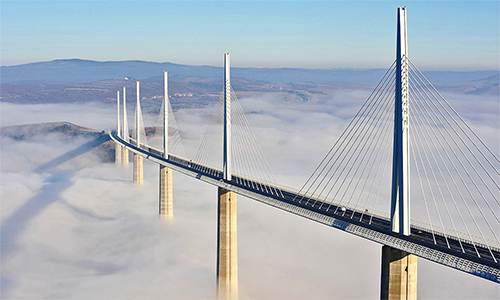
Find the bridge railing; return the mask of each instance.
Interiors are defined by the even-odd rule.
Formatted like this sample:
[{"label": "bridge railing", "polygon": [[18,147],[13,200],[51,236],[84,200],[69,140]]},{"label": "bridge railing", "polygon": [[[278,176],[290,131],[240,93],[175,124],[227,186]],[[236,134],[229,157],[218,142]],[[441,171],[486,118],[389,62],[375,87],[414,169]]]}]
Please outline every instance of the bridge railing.
[{"label": "bridge railing", "polygon": [[[436,235],[459,241],[465,241],[473,243],[477,246],[485,248],[490,248],[496,251],[500,251],[500,245],[498,242],[488,239],[484,239],[478,236],[472,235],[462,232],[431,225],[417,220],[411,219],[410,223],[412,228],[418,230],[433,233]],[[325,198],[327,199],[317,200],[327,203],[331,203],[332,205],[344,207],[349,210],[367,217],[371,217],[371,216],[390,221],[390,215],[387,213],[372,209],[359,208],[351,204],[343,203],[341,201],[337,201],[331,198]],[[284,190],[294,190],[290,188],[283,187]],[[308,197],[313,198],[314,196],[308,196]]]},{"label": "bridge railing", "polygon": [[[450,229],[446,229],[438,226],[432,226],[424,222],[412,219],[410,220],[411,228],[428,232],[434,232],[434,234],[439,235],[443,237],[445,236],[449,239],[451,239],[471,242],[478,246],[486,248],[490,247],[491,249],[496,251],[500,251],[500,245],[498,242],[488,239],[484,239],[481,237]],[[385,220],[390,221],[390,217],[389,214],[375,210],[370,211],[377,217]]]}]

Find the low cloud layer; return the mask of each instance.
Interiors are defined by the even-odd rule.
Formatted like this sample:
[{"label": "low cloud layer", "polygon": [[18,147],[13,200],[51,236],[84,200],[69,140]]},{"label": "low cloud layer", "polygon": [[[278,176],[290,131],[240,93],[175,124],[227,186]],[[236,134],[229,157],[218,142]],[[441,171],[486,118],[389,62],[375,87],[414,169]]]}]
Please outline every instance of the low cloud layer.
[{"label": "low cloud layer", "polygon": [[[110,163],[101,164],[95,154],[89,153],[40,175],[32,172],[36,167],[82,144],[84,140],[64,141],[61,137],[50,135],[35,140],[20,142],[2,138],[1,169],[1,219],[2,223],[1,292],[4,299],[35,298],[82,299],[214,299],[216,282],[216,188],[174,172],[174,221],[166,222],[157,217],[158,166],[145,161],[145,185],[139,189],[132,184],[132,168],[125,169]],[[239,196],[238,201],[238,226],[240,299],[373,299],[379,297],[381,245],[345,233]],[[341,92],[332,99],[313,99],[306,103],[293,103],[269,96],[240,99],[244,110],[250,113],[248,119],[279,183],[296,188],[301,186],[337,138],[371,91],[353,91]],[[498,299],[500,291],[497,284],[423,260],[419,259],[418,295],[423,299]],[[2,126],[47,121],[67,121],[97,129],[114,128],[115,108],[96,105],[44,105],[22,106],[1,104]],[[179,127],[185,134],[185,145],[188,156],[194,157],[206,127],[206,117],[203,110],[180,110],[176,115]],[[498,119],[488,117],[482,118],[476,104],[462,100],[465,110],[479,118],[471,118],[474,128],[498,149]]]}]

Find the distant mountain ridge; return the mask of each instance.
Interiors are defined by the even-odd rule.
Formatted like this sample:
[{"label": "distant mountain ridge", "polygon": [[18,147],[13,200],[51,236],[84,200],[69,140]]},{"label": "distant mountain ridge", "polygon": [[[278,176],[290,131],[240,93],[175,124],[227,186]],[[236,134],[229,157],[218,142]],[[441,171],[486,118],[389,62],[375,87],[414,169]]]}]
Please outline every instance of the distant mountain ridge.
[{"label": "distant mountain ridge", "polygon": [[[76,59],[60,59],[56,60],[24,64],[15,66],[0,66],[0,83],[4,84],[33,82],[42,83],[78,84],[129,77],[142,80],[161,75],[163,71],[168,71],[171,76],[178,77],[186,77],[211,78],[222,77],[222,67],[208,66],[198,66],[184,65],[167,62],[161,63],[135,60],[131,61],[99,61]],[[231,68],[232,77],[237,78],[275,82],[281,84],[293,82],[349,82],[375,84],[380,80],[386,71],[385,69],[317,69],[295,68],[236,68]],[[500,74],[498,71],[487,70],[485,71],[465,71],[461,72],[445,71],[429,71],[423,73],[435,84],[444,84],[479,80]]]}]

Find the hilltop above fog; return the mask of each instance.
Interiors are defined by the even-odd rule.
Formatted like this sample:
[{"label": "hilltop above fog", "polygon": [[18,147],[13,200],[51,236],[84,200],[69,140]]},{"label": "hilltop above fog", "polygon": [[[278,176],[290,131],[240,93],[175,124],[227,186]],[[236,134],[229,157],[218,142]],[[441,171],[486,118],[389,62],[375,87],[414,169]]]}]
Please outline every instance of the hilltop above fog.
[{"label": "hilltop above fog", "polygon": [[[40,141],[51,140],[47,138],[51,136],[62,141],[71,142],[78,139],[82,139],[82,141],[89,141],[99,139],[107,136],[109,134],[103,130],[97,130],[81,126],[68,122],[48,122],[44,123],[40,123],[20,125],[10,126],[0,128],[0,137],[10,139],[17,142],[30,141]],[[110,140],[100,145],[96,150],[99,151],[99,155],[103,162],[110,162],[114,161],[114,143]],[[155,134],[155,127],[146,127],[145,130],[148,137]]]},{"label": "hilltop above fog", "polygon": [[0,134],[4,137],[8,137],[17,141],[28,140],[40,135],[44,135],[52,133],[62,134],[69,137],[73,137],[82,136],[92,138],[97,138],[105,133],[104,132],[84,127],[68,122],[51,122],[49,123],[42,123],[22,125],[11,126],[0,128]]}]

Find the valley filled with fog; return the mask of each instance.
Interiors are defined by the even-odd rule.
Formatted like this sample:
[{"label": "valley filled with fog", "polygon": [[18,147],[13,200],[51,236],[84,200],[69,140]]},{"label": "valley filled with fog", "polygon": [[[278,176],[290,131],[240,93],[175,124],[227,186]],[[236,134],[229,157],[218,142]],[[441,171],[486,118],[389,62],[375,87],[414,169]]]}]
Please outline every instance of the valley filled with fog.
[{"label": "valley filled with fog", "polygon": [[[164,299],[216,299],[216,188],[174,172],[174,219],[170,223],[157,216],[158,187],[158,166],[148,161],[144,163],[144,187],[135,187],[132,181],[132,165],[127,169],[103,160],[103,152],[91,151],[43,172],[33,172],[40,166],[88,142],[88,138],[51,132],[20,140],[5,135],[1,136],[1,221],[2,226],[1,287],[3,299],[45,298],[66,299]],[[243,197],[238,196],[239,289],[241,299],[322,299],[334,297],[340,299],[371,299],[379,297],[381,245],[348,234]],[[241,96],[241,104],[278,183],[299,190],[372,91],[369,86],[361,89],[340,89],[327,97],[312,97],[306,102],[296,101],[271,93]],[[2,127],[27,124],[65,121],[100,131],[116,128],[116,108],[112,104],[95,101],[87,103],[41,104],[21,105],[3,102],[0,107]],[[497,299],[500,291],[497,284],[419,259],[418,296],[423,299]],[[498,95],[478,95],[447,93],[443,94],[495,153],[499,155],[499,110]],[[176,109],[175,114],[188,157],[194,158],[210,118],[211,107]],[[157,115],[144,115],[145,126],[156,126]],[[129,108],[129,116],[133,116],[132,104]]]}]

